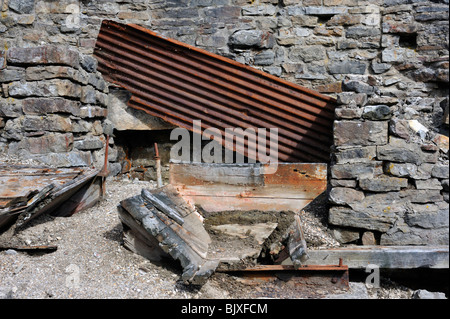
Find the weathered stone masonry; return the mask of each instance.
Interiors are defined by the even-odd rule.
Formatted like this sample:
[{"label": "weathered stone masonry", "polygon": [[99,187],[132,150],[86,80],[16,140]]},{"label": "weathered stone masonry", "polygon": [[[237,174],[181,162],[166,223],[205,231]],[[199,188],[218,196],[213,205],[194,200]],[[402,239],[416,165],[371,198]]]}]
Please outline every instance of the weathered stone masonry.
[{"label": "weathered stone masonry", "polygon": [[[329,221],[337,239],[344,243],[412,245],[448,244],[448,180],[448,89],[449,73],[448,33],[448,0],[126,0],[62,0],[0,0],[0,152],[39,160],[56,166],[103,165],[106,140],[104,130],[110,119],[117,131],[167,129],[172,127],[137,110],[125,109],[126,94],[105,82],[97,71],[92,52],[102,19],[110,19],[125,23],[136,23],[167,36],[230,58],[299,84],[336,97],[338,101],[334,131],[333,157],[330,161]],[[110,169],[113,175],[123,170],[124,153],[111,137],[109,153]],[[145,170],[153,164],[151,159],[138,164]],[[148,158],[154,153],[148,148]]]}]

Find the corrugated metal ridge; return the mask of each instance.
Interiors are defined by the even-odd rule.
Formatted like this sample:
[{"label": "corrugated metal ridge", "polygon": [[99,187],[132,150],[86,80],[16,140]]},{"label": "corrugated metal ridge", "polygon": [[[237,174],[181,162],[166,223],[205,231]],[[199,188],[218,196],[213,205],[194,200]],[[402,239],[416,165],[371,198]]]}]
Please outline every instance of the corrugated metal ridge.
[{"label": "corrugated metal ridge", "polygon": [[128,90],[133,95],[127,105],[141,110],[184,128],[192,130],[193,120],[202,120],[202,129],[209,127],[218,128],[223,133],[225,128],[278,128],[279,140],[278,160],[289,162],[303,161],[310,162],[329,162],[329,149],[332,142],[332,129],[334,118],[335,99],[229,59],[175,40],[166,38],[149,30],[136,25],[125,25],[104,19],[99,33],[94,53],[99,62],[98,69],[108,81],[119,85]]}]

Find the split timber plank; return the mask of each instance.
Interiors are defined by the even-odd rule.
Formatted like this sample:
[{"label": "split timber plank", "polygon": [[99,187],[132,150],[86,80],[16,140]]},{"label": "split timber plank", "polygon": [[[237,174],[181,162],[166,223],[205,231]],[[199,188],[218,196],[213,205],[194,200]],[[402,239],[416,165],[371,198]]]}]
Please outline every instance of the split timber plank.
[{"label": "split timber plank", "polygon": [[272,174],[265,173],[267,165],[257,163],[253,164],[222,164],[190,163],[170,163],[170,181],[184,198],[195,205],[201,206],[204,211],[211,212],[242,210],[258,210],[265,211],[284,210],[299,211],[325,190],[327,183],[327,165],[321,163],[317,164],[293,163],[278,163],[277,171]]},{"label": "split timber plank", "polygon": [[[319,250],[309,250],[308,254],[310,258],[302,264],[307,265],[327,265],[338,264],[339,258],[343,258],[343,263],[351,269],[365,269],[370,264],[376,265],[380,268],[395,269],[404,269],[425,268],[442,269],[449,268],[449,246],[354,246]],[[290,263],[291,259],[287,259],[285,263]]]}]

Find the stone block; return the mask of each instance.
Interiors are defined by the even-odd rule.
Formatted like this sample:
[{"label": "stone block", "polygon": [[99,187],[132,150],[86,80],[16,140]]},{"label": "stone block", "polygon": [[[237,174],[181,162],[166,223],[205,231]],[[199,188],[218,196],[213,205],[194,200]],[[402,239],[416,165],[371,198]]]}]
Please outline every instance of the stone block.
[{"label": "stone block", "polygon": [[70,66],[75,68],[79,68],[79,53],[65,46],[61,46],[47,45],[49,46],[44,46],[25,48],[14,47],[9,49],[7,52],[7,59],[8,63],[15,64],[35,65],[40,64],[58,64]]},{"label": "stone block", "polygon": [[386,105],[370,105],[364,107],[362,117],[365,119],[374,121],[383,120],[387,120],[391,118],[392,117],[392,113],[390,108]]},{"label": "stone block", "polygon": [[418,165],[424,162],[421,149],[419,145],[415,144],[392,142],[393,140],[391,137],[390,144],[377,147],[377,159],[391,162],[406,163],[412,163]]},{"label": "stone block", "polygon": [[0,98],[0,117],[9,117],[14,118],[23,115],[22,108],[22,104],[20,100],[16,100],[11,98]]},{"label": "stone block", "polygon": [[449,229],[444,227],[436,229],[425,229],[418,227],[409,227],[406,229],[402,229],[394,228],[393,230],[381,235],[380,245],[413,245],[417,246],[426,245],[448,245],[449,241]]},{"label": "stone block", "polygon": [[351,180],[335,179],[331,179],[330,182],[331,186],[334,187],[343,187],[352,188],[356,188],[357,184],[357,181],[355,180]]},{"label": "stone block", "polygon": [[9,8],[16,12],[20,14],[29,14],[33,12],[35,5],[35,0],[9,0]]},{"label": "stone block", "polygon": [[358,230],[354,230],[342,228],[337,227],[339,228],[334,228],[330,231],[333,236],[339,243],[344,244],[352,242],[359,240],[360,236],[360,232]]},{"label": "stone block", "polygon": [[19,81],[23,79],[25,76],[25,71],[23,68],[9,67],[9,68],[1,70],[0,71],[0,83],[7,83],[15,81]]},{"label": "stone block", "polygon": [[341,150],[335,154],[337,164],[353,163],[370,162],[375,159],[376,155],[376,146],[369,146],[365,147],[358,147],[347,149]]},{"label": "stone block", "polygon": [[83,86],[81,87],[80,100],[82,103],[91,104],[95,104],[97,100],[96,97],[96,91],[92,86],[88,85],[87,86]]},{"label": "stone block", "polygon": [[445,179],[449,179],[449,166],[447,165],[435,165],[432,170],[431,172],[431,176],[436,178]]},{"label": "stone block", "polygon": [[257,65],[272,65],[274,62],[275,57],[275,53],[273,51],[269,50],[266,50],[259,53],[254,56],[254,64]]},{"label": "stone block", "polygon": [[339,205],[345,205],[360,201],[362,201],[365,197],[363,192],[351,188],[339,187],[335,187],[333,188],[332,188],[329,194],[329,201],[334,204]]},{"label": "stone block", "polygon": [[47,165],[58,167],[75,167],[92,166],[92,159],[91,152],[87,151],[86,152],[78,151],[72,151],[65,153],[53,153],[38,155],[33,155],[28,157],[32,159],[43,163]]},{"label": "stone block", "polygon": [[386,162],[384,165],[384,172],[387,174],[398,177],[412,177],[416,175],[418,170],[418,169],[417,165],[410,163],[402,163]]},{"label": "stone block", "polygon": [[359,180],[359,187],[365,191],[376,192],[380,192],[397,191],[408,186],[408,179],[406,178],[391,177],[387,176],[381,176],[383,177],[371,178],[363,178]]},{"label": "stone block", "polygon": [[242,15],[247,16],[271,16],[275,15],[277,11],[277,7],[272,5],[260,5],[256,6],[252,5],[250,6],[246,6],[242,7]]},{"label": "stone block", "polygon": [[21,101],[24,114],[37,115],[44,115],[50,113],[68,113],[77,116],[80,114],[80,107],[79,102],[71,100],[60,98],[28,98]]},{"label": "stone block", "polygon": [[439,202],[443,200],[443,196],[439,190],[426,190],[410,189],[406,189],[399,192],[399,195],[401,199],[407,201],[405,202],[418,203],[432,203]]},{"label": "stone block", "polygon": [[23,129],[26,131],[40,131],[63,132],[68,132],[72,131],[72,124],[70,118],[57,115],[38,116],[30,115],[26,115],[23,121]]},{"label": "stone block", "polygon": [[19,154],[20,151],[23,150],[28,153],[33,154],[38,154],[59,153],[68,152],[72,150],[73,142],[73,135],[70,133],[50,133],[42,136],[36,137],[31,137],[23,139],[16,145],[12,149],[10,146],[10,150],[15,154]]},{"label": "stone block", "polygon": [[372,246],[377,244],[375,236],[373,232],[369,231],[366,231],[362,234],[361,239],[362,245],[368,246],[368,245]]},{"label": "stone block", "polygon": [[305,7],[305,14],[309,15],[320,16],[329,16],[347,13],[348,12],[348,8],[343,6],[344,7],[336,6],[331,7],[315,6],[308,6],[310,7]]},{"label": "stone block", "polygon": [[398,218],[396,214],[388,212],[370,211],[357,211],[350,208],[342,207],[331,207],[329,213],[329,223],[333,225],[351,227],[360,228],[377,231],[384,232],[388,231],[394,224]]},{"label": "stone block", "polygon": [[80,64],[82,68],[88,72],[95,72],[97,71],[98,61],[93,57],[89,55],[85,55],[80,58]]},{"label": "stone block", "polygon": [[358,39],[366,37],[376,37],[381,36],[381,31],[379,28],[373,27],[351,26],[353,27],[349,27],[346,31],[346,36],[347,38],[351,38]]},{"label": "stone block", "polygon": [[355,80],[344,80],[343,83],[343,89],[347,91],[352,91],[358,93],[373,94],[374,92],[374,87],[368,84],[361,81]]},{"label": "stone block", "polygon": [[295,61],[301,61],[305,62],[320,61],[325,59],[326,57],[326,52],[325,48],[321,46],[315,45],[316,46],[311,46],[297,47],[291,50],[290,49],[289,56],[290,60]]},{"label": "stone block", "polygon": [[104,143],[100,138],[96,137],[89,137],[82,140],[80,140],[74,141],[74,148],[78,149],[79,150],[94,150],[103,148],[104,144]]},{"label": "stone block", "polygon": [[433,178],[434,179],[422,180],[414,180],[414,181],[416,188],[416,189],[423,190],[441,190],[442,188],[441,182],[437,179]]},{"label": "stone block", "polygon": [[343,92],[337,95],[337,103],[342,104],[348,105],[352,103],[354,103],[358,106],[364,106],[367,102],[367,94],[361,93],[345,92]]},{"label": "stone block", "polygon": [[384,121],[367,121],[363,122],[357,121],[335,121],[334,126],[334,144],[337,146],[367,146],[388,144],[388,123]]},{"label": "stone block", "polygon": [[51,80],[42,81],[34,82],[12,82],[8,87],[8,92],[10,96],[15,97],[29,97],[33,96],[50,97],[66,97],[79,98],[81,93],[81,86],[70,81],[71,80],[59,79],[55,79]]},{"label": "stone block", "polygon": [[268,32],[266,32],[259,30],[239,30],[234,33],[230,36],[228,44],[232,47],[241,48],[272,48],[274,45],[274,38],[272,34]]},{"label": "stone block", "polygon": [[335,118],[339,120],[346,120],[357,119],[361,119],[362,113],[363,110],[358,108],[336,108],[335,111]]},{"label": "stone block", "polygon": [[333,74],[365,74],[367,67],[365,63],[358,61],[354,61],[348,60],[350,61],[336,61],[329,63],[328,68],[330,73]]},{"label": "stone block", "polygon": [[379,74],[386,72],[392,67],[392,64],[388,63],[384,63],[376,62],[374,59],[371,64],[371,67],[374,73]]},{"label": "stone block", "polygon": [[409,226],[414,227],[418,227],[428,229],[434,229],[449,226],[449,209],[439,209],[436,205],[428,204],[413,204],[413,212],[408,212],[405,216],[405,221]]},{"label": "stone block", "polygon": [[369,178],[373,178],[382,174],[383,175],[382,162],[377,161],[373,161],[368,163],[358,163],[340,164],[336,164],[331,167],[331,172],[332,178],[339,179],[348,179]]}]

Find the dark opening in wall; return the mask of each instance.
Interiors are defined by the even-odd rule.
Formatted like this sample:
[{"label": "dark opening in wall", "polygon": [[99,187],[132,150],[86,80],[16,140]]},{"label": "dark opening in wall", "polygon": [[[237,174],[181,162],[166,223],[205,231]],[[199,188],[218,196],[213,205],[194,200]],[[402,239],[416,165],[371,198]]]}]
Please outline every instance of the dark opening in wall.
[{"label": "dark opening in wall", "polygon": [[413,33],[411,34],[407,33],[409,34],[400,34],[399,37],[399,45],[402,47],[413,49],[417,48],[417,34]]},{"label": "dark opening in wall", "polygon": [[[117,159],[122,167],[121,174],[127,174],[131,179],[147,180],[156,180],[155,142],[157,143],[162,169],[162,177],[165,182],[168,182],[169,174],[169,165],[171,158],[171,151],[173,146],[183,139],[179,136],[175,136],[174,140],[170,140],[172,129],[165,130],[131,130],[115,131],[115,145],[118,151],[118,155]],[[189,152],[188,161],[197,162],[198,157],[194,157],[194,133],[189,132]],[[243,159],[233,151],[233,163],[239,162],[248,163],[249,159],[245,157]],[[212,140],[200,140],[201,151],[204,152],[205,148]],[[225,156],[225,150],[221,146],[222,152],[222,163],[226,163]],[[205,162],[203,153],[202,154],[199,161]],[[213,147],[210,155],[213,156]],[[175,156],[181,156],[180,152]],[[200,138],[197,134],[195,138]]]}]

